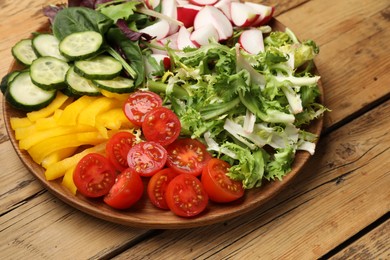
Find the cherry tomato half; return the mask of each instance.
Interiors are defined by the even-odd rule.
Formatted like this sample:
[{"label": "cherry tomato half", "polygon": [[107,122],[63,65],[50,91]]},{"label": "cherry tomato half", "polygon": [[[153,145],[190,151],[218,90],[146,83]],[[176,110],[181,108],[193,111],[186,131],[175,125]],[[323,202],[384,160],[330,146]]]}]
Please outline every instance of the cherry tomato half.
[{"label": "cherry tomato half", "polygon": [[157,107],[162,106],[162,101],[161,97],[157,94],[153,92],[149,91],[136,91],[130,95],[125,103],[124,102],[123,110],[125,114],[129,121],[138,126],[141,126],[145,116],[148,112]]},{"label": "cherry tomato half", "polygon": [[190,174],[180,174],[170,181],[167,187],[165,196],[167,204],[170,210],[174,213],[179,216],[187,217],[191,217],[199,214],[204,211],[208,203],[208,196],[203,187],[199,179],[194,176]]},{"label": "cherry tomato half", "polygon": [[110,206],[116,209],[126,209],[130,207],[135,203],[142,197],[144,188],[142,180],[138,173],[134,172],[129,169],[127,169],[118,175],[115,183],[112,187],[109,192],[104,198],[104,202]]},{"label": "cherry tomato half", "polygon": [[152,141],[157,142],[164,146],[168,145],[174,142],[178,137],[180,133],[181,127],[180,120],[174,112],[167,108],[163,107],[158,108],[154,109],[147,113],[142,124],[142,131],[145,137],[148,141]]},{"label": "cherry tomato half", "polygon": [[76,186],[78,191],[82,194],[87,197],[100,197],[108,193],[110,189],[115,182],[116,174],[114,167],[110,163],[107,158],[100,154],[94,153],[90,153],[83,157],[77,164],[73,174],[73,180]]},{"label": "cherry tomato half", "polygon": [[108,141],[106,145],[106,155],[108,159],[112,164],[115,168],[121,172],[127,168],[128,168],[127,157],[129,151],[135,144],[135,137],[133,133],[127,132],[118,132],[111,137]]},{"label": "cherry tomato half", "polygon": [[201,180],[205,190],[209,197],[209,199],[215,202],[222,202],[220,203],[230,202],[240,198],[244,195],[244,191],[243,187],[242,182],[233,180],[229,178],[226,174],[230,166],[228,163],[220,159],[212,158],[206,165],[203,169]]},{"label": "cherry tomato half", "polygon": [[199,176],[202,172],[202,170],[206,163],[211,159],[211,155],[207,151],[205,145],[199,141],[195,139],[187,138],[178,139],[166,148],[168,155],[167,161],[167,165],[174,170],[179,173],[189,173],[195,176]]},{"label": "cherry tomato half", "polygon": [[127,157],[127,161],[130,169],[145,177],[150,177],[163,168],[166,162],[167,158],[167,153],[164,147],[155,142],[148,141],[142,142],[137,144],[130,149]]},{"label": "cherry tomato half", "polygon": [[164,168],[151,177],[148,183],[147,189],[148,197],[152,204],[159,208],[164,209],[169,209],[167,204],[165,198],[166,189],[168,184],[173,178],[177,176],[177,175],[172,169],[168,168]]}]

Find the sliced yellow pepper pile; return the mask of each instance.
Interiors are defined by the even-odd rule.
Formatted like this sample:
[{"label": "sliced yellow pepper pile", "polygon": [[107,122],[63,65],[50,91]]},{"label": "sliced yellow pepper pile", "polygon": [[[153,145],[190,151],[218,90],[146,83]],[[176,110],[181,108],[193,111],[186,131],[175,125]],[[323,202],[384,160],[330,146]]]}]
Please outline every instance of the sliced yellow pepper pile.
[{"label": "sliced yellow pepper pile", "polygon": [[73,171],[80,159],[88,153],[94,152],[104,154],[107,140],[111,135],[119,130],[134,128],[122,111],[123,102],[129,96],[126,94],[114,94],[103,92],[103,96],[95,97],[83,96],[75,100],[59,92],[54,101],[46,107],[40,110],[27,113],[25,117],[21,118],[15,117],[10,118],[11,127],[15,132],[15,137],[19,142],[19,148],[28,152],[33,160],[45,169],[45,176],[47,180],[52,180],[63,177],[62,183],[73,193],[77,193],[73,181]]}]

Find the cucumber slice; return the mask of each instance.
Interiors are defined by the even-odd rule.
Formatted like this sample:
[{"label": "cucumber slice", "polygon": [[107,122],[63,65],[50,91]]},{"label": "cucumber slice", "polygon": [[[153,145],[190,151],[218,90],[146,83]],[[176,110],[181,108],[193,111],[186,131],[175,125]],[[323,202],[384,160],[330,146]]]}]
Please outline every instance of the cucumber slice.
[{"label": "cucumber slice", "polygon": [[65,61],[52,57],[40,57],[32,62],[30,69],[30,73],[33,83],[45,90],[50,90],[62,88],[65,84],[65,76],[70,66]]},{"label": "cucumber slice", "polygon": [[66,82],[68,86],[69,91],[75,95],[83,95],[96,96],[101,94],[99,90],[94,84],[92,81],[81,76],[74,71],[74,67],[72,66],[68,71],[66,75]]},{"label": "cucumber slice", "polygon": [[69,61],[60,53],[59,48],[59,41],[54,35],[50,34],[39,34],[32,39],[32,46],[38,56],[48,56],[57,58],[65,61]]},{"label": "cucumber slice", "polygon": [[32,40],[30,39],[23,39],[14,45],[11,50],[12,54],[16,60],[23,64],[23,65],[30,66],[32,62],[36,59],[37,59],[37,56],[32,46]]},{"label": "cucumber slice", "polygon": [[105,80],[112,79],[119,75],[122,69],[121,63],[112,57],[104,55],[100,55],[88,60],[75,61],[74,66],[75,64],[75,72],[88,79]]},{"label": "cucumber slice", "polygon": [[2,93],[5,94],[11,81],[21,72],[19,71],[14,71],[7,74],[2,78],[0,86],[1,90]]},{"label": "cucumber slice", "polygon": [[101,34],[95,31],[86,31],[82,32],[73,33],[67,36],[60,42],[59,47],[60,52],[66,57],[71,60],[81,60],[89,58],[96,56],[100,49],[103,43],[103,38]]},{"label": "cucumber slice", "polygon": [[129,93],[133,91],[134,83],[133,79],[129,79],[124,77],[119,76],[111,80],[93,80],[93,83],[99,88],[115,93]]},{"label": "cucumber slice", "polygon": [[28,71],[24,71],[19,73],[10,83],[5,96],[7,101],[14,107],[21,110],[28,111],[32,111],[40,109],[47,106],[55,98],[56,94],[55,90],[48,91],[42,89],[34,84],[31,79],[30,75]]}]

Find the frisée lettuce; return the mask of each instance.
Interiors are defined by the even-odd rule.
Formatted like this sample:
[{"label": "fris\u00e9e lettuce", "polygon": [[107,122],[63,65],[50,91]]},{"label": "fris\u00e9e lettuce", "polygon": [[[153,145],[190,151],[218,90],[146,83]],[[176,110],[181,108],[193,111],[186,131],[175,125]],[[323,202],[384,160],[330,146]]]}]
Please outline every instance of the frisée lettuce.
[{"label": "fris\u00e9e lettuce", "polygon": [[[240,180],[247,189],[261,186],[263,180],[280,180],[290,171],[297,150],[304,150],[314,154],[316,137],[301,128],[328,110],[321,104],[315,102],[320,94],[317,83],[320,77],[311,74],[312,62],[319,50],[313,41],[299,42],[291,30],[287,28],[285,32],[271,32],[264,40],[265,50],[257,55],[249,54],[241,49],[237,43],[223,44],[216,42],[195,49],[187,48],[182,52],[177,52],[167,49],[171,60],[171,69],[161,77],[147,79],[147,85],[152,91],[163,92],[166,101],[180,118],[182,126],[182,134],[201,139],[206,143],[210,152],[232,165],[228,174],[232,179]],[[178,94],[178,88],[182,94]]]}]

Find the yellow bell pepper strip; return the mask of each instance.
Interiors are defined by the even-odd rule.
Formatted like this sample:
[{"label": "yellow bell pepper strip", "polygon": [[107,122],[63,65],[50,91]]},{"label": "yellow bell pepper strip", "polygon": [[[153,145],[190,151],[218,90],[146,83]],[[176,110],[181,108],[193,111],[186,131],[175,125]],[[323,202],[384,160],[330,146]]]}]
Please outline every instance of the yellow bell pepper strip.
[{"label": "yellow bell pepper strip", "polygon": [[128,92],[127,94],[123,94],[115,93],[105,90],[101,89],[100,91],[102,95],[108,98],[113,98],[119,101],[123,104],[123,102],[127,100],[129,96]]},{"label": "yellow bell pepper strip", "polygon": [[15,138],[16,140],[20,140],[26,138],[35,134],[36,132],[53,128],[57,126],[57,122],[54,116],[50,116],[52,117],[38,119],[35,123],[29,126],[23,127],[21,127],[13,129],[15,132]]},{"label": "yellow bell pepper strip", "polygon": [[86,107],[79,115],[78,119],[78,123],[81,124],[93,126],[96,126],[96,117],[101,113],[102,113],[119,106],[120,104],[118,100],[110,98],[104,97],[99,97]]},{"label": "yellow bell pepper strip", "polygon": [[49,166],[75,154],[76,150],[77,152],[78,147],[68,147],[70,148],[65,148],[54,152],[49,155],[42,160],[41,164],[43,168],[47,169]]},{"label": "yellow bell pepper strip", "polygon": [[72,103],[67,106],[64,110],[61,116],[58,120],[58,124],[61,125],[76,125],[77,123],[77,119],[80,113],[91,103],[98,98],[90,96],[83,96],[78,99]]},{"label": "yellow bell pepper strip", "polygon": [[75,133],[90,132],[96,131],[93,127],[84,125],[77,125],[75,126],[60,126],[47,129],[41,131],[37,131],[33,134],[28,136],[25,138],[20,140],[19,143],[19,148],[23,150],[27,150],[31,148],[33,146],[49,138]]},{"label": "yellow bell pepper strip", "polygon": [[96,124],[104,127],[108,129],[117,130],[121,129],[122,128],[132,128],[137,127],[134,125],[128,120],[123,111],[122,108],[115,108],[101,114],[97,116],[96,120]]},{"label": "yellow bell pepper strip", "polygon": [[65,173],[61,184],[66,188],[74,195],[76,195],[77,189],[76,185],[74,183],[73,178],[73,174],[75,167],[72,167],[67,170],[66,171]]},{"label": "yellow bell pepper strip", "polygon": [[11,117],[10,120],[10,124],[12,129],[14,130],[18,128],[27,127],[32,125],[34,123],[31,120],[26,117],[21,118],[17,117]]},{"label": "yellow bell pepper strip", "polygon": [[106,142],[104,142],[100,144],[86,149],[81,152],[74,155],[70,157],[68,157],[58,162],[52,164],[46,169],[45,174],[45,178],[48,180],[54,180],[63,176],[64,176],[65,172],[70,169],[76,166],[77,164],[81,159],[82,158],[89,153],[97,153],[104,154],[105,152]]},{"label": "yellow bell pepper strip", "polygon": [[41,118],[45,118],[53,114],[55,110],[59,109],[70,97],[66,96],[62,92],[58,91],[56,95],[56,98],[47,106],[39,110],[30,112],[26,114],[27,118],[31,120],[32,121],[36,121],[36,120]]},{"label": "yellow bell pepper strip", "polygon": [[108,138],[104,138],[99,132],[85,132],[83,133],[74,133],[66,135],[52,137],[45,140],[33,146],[27,150],[32,158],[36,163],[41,164],[44,158],[50,154],[58,150],[70,147],[78,147],[84,145],[96,145],[105,141]]}]

